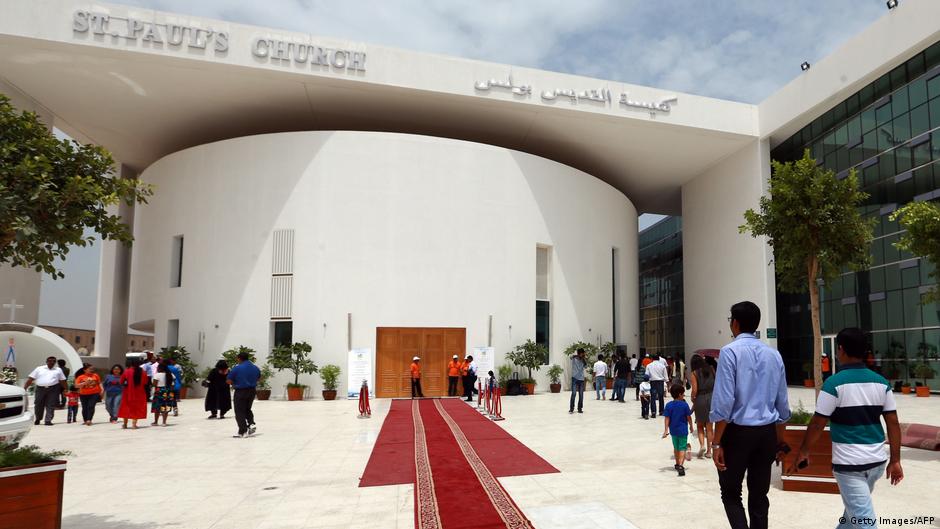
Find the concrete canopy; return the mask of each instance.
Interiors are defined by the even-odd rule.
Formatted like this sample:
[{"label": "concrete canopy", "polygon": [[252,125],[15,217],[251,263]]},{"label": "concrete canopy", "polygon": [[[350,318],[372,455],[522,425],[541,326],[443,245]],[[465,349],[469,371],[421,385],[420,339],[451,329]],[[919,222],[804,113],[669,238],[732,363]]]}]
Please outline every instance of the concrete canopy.
[{"label": "concrete canopy", "polygon": [[65,360],[72,373],[82,367],[83,363],[81,359],[69,343],[55,333],[41,327],[17,323],[0,323],[0,343],[3,347],[4,359],[11,340],[15,347],[16,365],[20,384],[24,381],[32,370],[38,366],[45,365],[46,357],[53,356]]},{"label": "concrete canopy", "polygon": [[[69,0],[6,0],[0,24],[0,90],[6,83],[53,114],[56,127],[77,138],[106,146],[120,162],[139,172],[164,155],[197,145],[244,135],[301,130],[353,130],[399,132],[455,138],[510,148],[561,162],[605,180],[629,197],[641,212],[679,214],[681,185],[758,138],[757,106],[584,77],[414,52],[148,10]],[[326,67],[254,55],[258,39],[365,53],[364,69]],[[226,50],[168,44],[167,24],[189,28],[202,36],[226,34]],[[491,79],[510,79],[531,88],[520,96],[498,87],[480,91],[474,84]],[[550,100],[541,93],[554,90],[610,92],[607,102],[561,96]],[[623,93],[628,100],[646,103],[676,97],[667,113],[618,103]],[[105,25],[77,30],[76,11],[110,17]],[[154,25],[161,43],[143,38]]]}]

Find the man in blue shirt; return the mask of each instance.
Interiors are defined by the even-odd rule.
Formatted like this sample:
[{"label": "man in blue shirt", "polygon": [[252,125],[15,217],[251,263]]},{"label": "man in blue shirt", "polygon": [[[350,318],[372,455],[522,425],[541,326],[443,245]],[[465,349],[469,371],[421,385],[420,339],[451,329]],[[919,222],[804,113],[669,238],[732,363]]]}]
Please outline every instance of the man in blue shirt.
[{"label": "man in blue shirt", "polygon": [[[779,352],[757,339],[755,333],[760,322],[760,310],[753,302],[745,301],[731,306],[730,326],[734,340],[720,350],[709,418],[715,425],[712,448],[714,462],[718,470],[722,501],[732,529],[767,529],[769,505],[767,494],[770,485],[771,467],[775,460],[779,462],[790,449],[785,443],[778,443],[778,439],[783,439],[784,423],[790,416],[784,366]],[[746,517],[741,497],[744,473],[747,472],[748,498],[748,512]]]},{"label": "man in blue shirt", "polygon": [[247,353],[242,352],[237,355],[238,364],[228,372],[227,381],[234,389],[233,405],[238,431],[233,437],[242,438],[255,434],[256,428],[252,407],[256,392],[257,383],[260,377],[260,369],[250,361]]}]

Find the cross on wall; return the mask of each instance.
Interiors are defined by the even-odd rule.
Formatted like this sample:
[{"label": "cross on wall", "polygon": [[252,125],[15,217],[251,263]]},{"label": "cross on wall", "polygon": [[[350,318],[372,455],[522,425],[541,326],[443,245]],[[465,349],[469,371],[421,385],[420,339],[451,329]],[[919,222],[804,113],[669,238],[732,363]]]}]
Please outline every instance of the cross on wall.
[{"label": "cross on wall", "polygon": [[2,308],[10,310],[10,315],[9,322],[15,322],[15,318],[16,310],[25,308],[25,306],[21,304],[17,304],[15,298],[13,298],[10,303],[3,304]]}]

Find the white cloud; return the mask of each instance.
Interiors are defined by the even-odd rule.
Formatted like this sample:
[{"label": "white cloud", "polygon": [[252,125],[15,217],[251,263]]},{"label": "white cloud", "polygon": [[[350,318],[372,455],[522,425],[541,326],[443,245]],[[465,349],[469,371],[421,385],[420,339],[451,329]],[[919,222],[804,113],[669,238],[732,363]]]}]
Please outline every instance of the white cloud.
[{"label": "white cloud", "polygon": [[454,0],[429,2],[421,0],[380,1],[270,0],[259,2],[221,0],[116,0],[126,4],[380,44],[416,50],[573,73],[747,102],[758,102],[797,75],[802,60],[816,61],[886,12],[883,0],[790,0],[786,1],[732,0],[703,2],[691,0],[625,1],[619,0],[539,1]]}]

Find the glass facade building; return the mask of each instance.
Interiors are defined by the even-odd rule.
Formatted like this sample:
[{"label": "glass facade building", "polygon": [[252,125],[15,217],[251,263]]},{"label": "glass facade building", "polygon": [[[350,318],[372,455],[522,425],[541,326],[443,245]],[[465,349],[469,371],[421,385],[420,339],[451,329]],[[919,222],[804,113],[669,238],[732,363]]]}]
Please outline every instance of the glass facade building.
[{"label": "glass facade building", "polygon": [[[870,195],[862,209],[863,215],[876,219],[869,269],[858,272],[846,271],[832,284],[822,286],[821,319],[824,337],[833,335],[845,326],[857,326],[871,333],[872,366],[894,383],[915,383],[914,368],[925,363],[940,375],[940,306],[922,303],[924,293],[936,285],[933,265],[894,246],[903,232],[889,217],[893,211],[911,201],[940,200],[940,43],[936,43],[903,63],[818,117],[771,152],[772,158],[779,161],[797,160],[807,148],[819,164],[842,177],[856,169],[861,187]],[[804,368],[813,351],[808,295],[777,294],[777,315],[780,334],[778,346],[784,356],[791,384],[804,379]],[[925,382],[934,390],[940,389],[940,379],[936,374]],[[827,351],[833,346],[825,339]]]},{"label": "glass facade building", "polygon": [[684,352],[682,241],[682,217],[667,217],[639,233],[639,278],[640,350],[651,354],[656,353],[668,355]]}]

